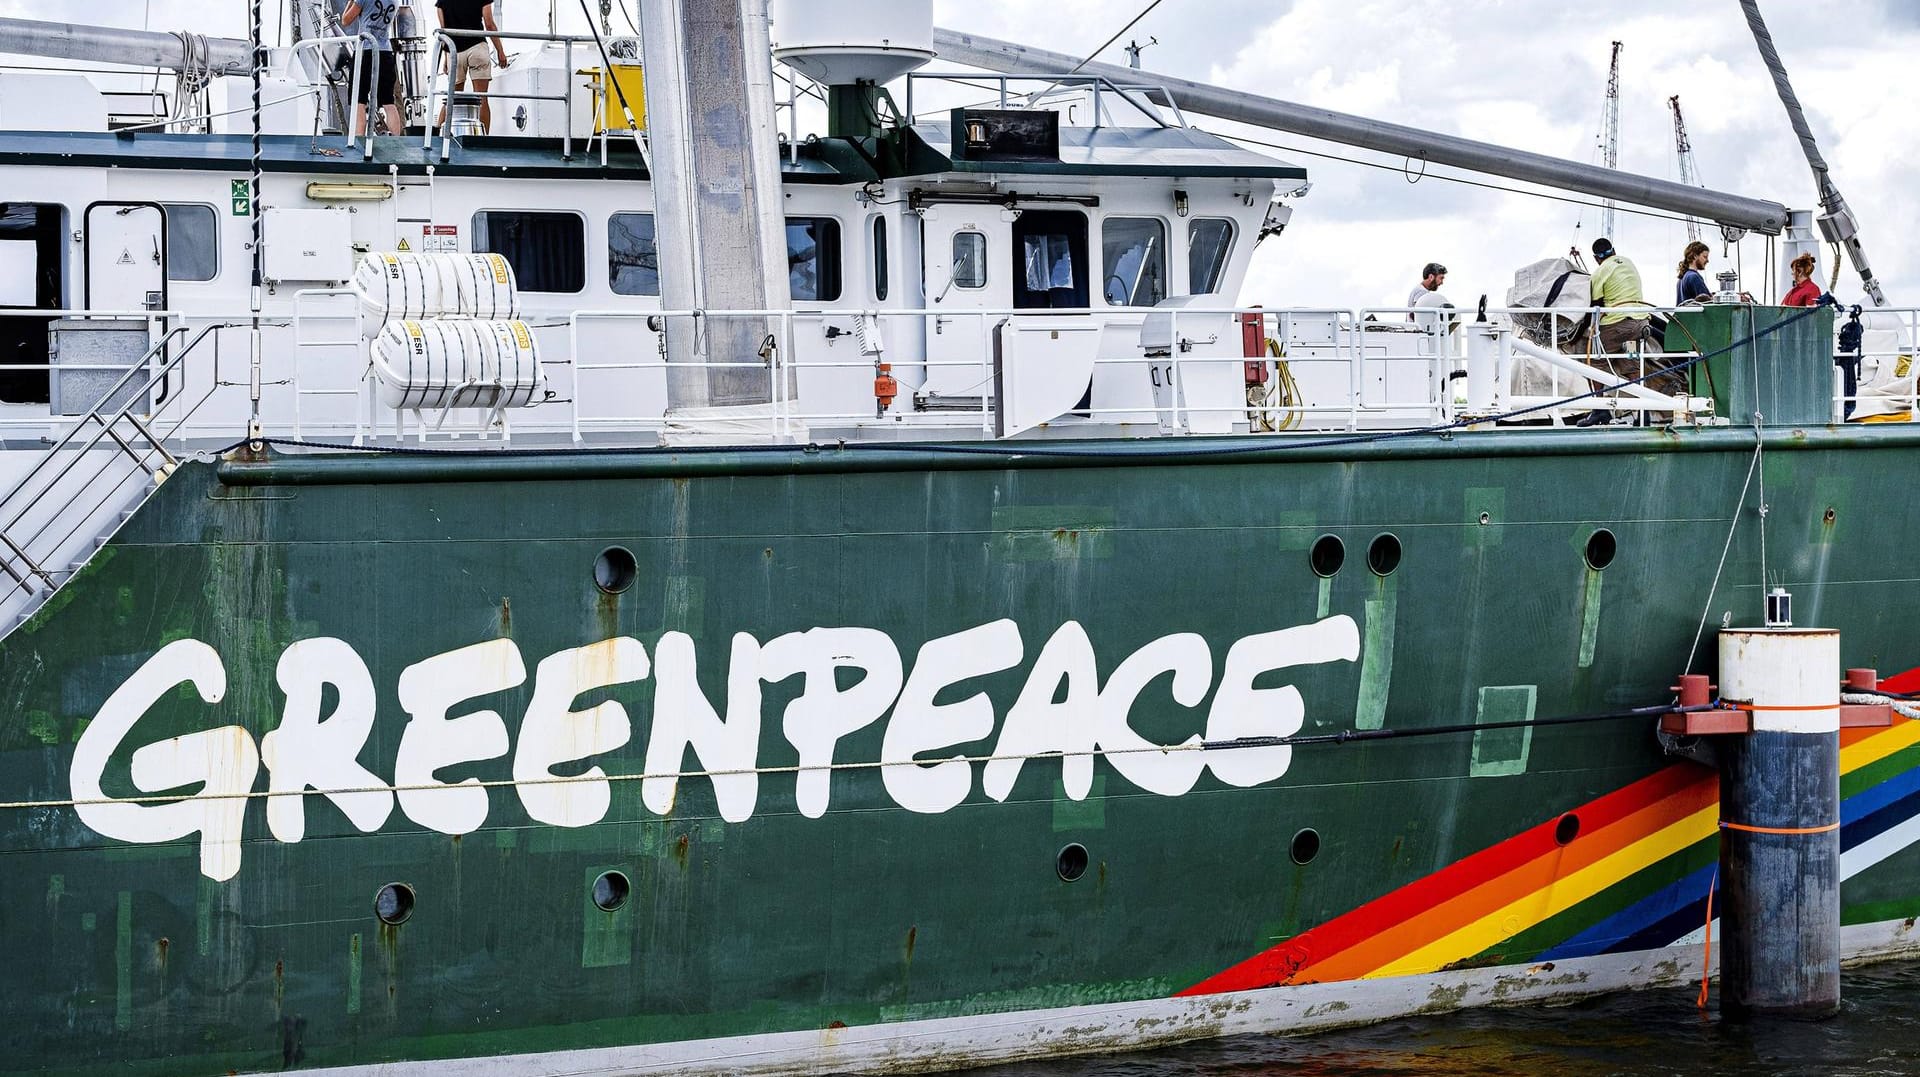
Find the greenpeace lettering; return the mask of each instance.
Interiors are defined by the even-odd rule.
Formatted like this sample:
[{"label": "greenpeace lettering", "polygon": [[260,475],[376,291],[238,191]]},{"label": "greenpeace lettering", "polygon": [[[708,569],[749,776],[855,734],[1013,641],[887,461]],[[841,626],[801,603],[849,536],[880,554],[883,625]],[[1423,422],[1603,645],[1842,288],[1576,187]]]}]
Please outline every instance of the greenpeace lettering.
[{"label": "greenpeace lettering", "polygon": [[[1203,723],[1206,742],[1289,736],[1301,730],[1307,707],[1297,687],[1270,683],[1276,670],[1357,660],[1361,642],[1355,621],[1344,615],[1239,639],[1227,651],[1217,686],[1212,649],[1197,633],[1176,633],[1152,640],[1122,660],[1102,682],[1093,642],[1081,624],[1069,620],[1047,637],[1003,719],[984,690],[965,691],[970,682],[1017,667],[1027,658],[1021,630],[1012,620],[995,621],[925,642],[907,670],[895,640],[878,630],[855,627],[815,628],[760,642],[748,632],[732,636],[724,699],[710,699],[697,681],[697,643],[684,632],[667,632],[650,655],[639,639],[617,637],[551,654],[538,662],[516,736],[501,713],[473,702],[527,683],[526,661],[513,639],[495,639],[424,658],[401,671],[394,689],[406,716],[388,781],[360,762],[377,722],[375,685],[365,662],[348,642],[329,637],[300,640],[285,648],[274,672],[285,701],[279,723],[258,741],[239,723],[141,744],[135,726],[177,685],[190,684],[210,707],[227,696],[227,671],[219,652],[202,640],[178,640],[158,650],[105,701],[77,744],[69,780],[80,820],[107,838],[157,844],[199,835],[201,872],[220,882],[239,873],[247,799],[264,795],[268,830],[281,843],[304,840],[310,803],[329,802],[363,833],[386,826],[396,803],[412,823],[451,836],[478,831],[494,808],[494,793],[474,777],[450,783],[437,777],[441,769],[510,756],[513,787],[527,818],[572,829],[602,822],[621,791],[595,758],[640,753],[629,706],[611,698],[575,711],[576,699],[653,680],[653,707],[645,722],[644,774],[637,774],[640,803],[658,816],[671,812],[685,774],[710,783],[721,818],[738,824],[752,817],[760,797],[763,686],[802,679],[780,718],[780,732],[798,755],[794,800],[802,816],[818,819],[829,811],[834,767],[875,768],[888,795],[903,809],[928,815],[947,812],[973,796],[978,745],[993,737],[978,791],[1005,802],[1026,766],[1058,766],[1069,799],[1089,796],[1098,758],[1139,789],[1174,798],[1188,793],[1208,769],[1224,784],[1246,787],[1278,780],[1290,768],[1291,748],[1268,745],[1199,750],[1201,730],[1170,746],[1141,737],[1131,720],[1147,689],[1166,674],[1172,703],[1194,712],[1212,695]],[[847,758],[841,742],[885,718],[879,760]],[[103,792],[109,772],[129,776],[140,796],[113,798]],[[335,703],[321,715],[329,686]]]}]

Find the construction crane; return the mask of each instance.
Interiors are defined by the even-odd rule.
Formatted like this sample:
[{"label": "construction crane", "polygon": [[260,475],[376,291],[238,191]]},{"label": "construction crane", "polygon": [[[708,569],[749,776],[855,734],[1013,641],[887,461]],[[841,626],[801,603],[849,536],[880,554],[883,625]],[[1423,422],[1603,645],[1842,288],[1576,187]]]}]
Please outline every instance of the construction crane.
[{"label": "construction crane", "polygon": [[[1679,179],[1681,183],[1691,186],[1701,186],[1683,116],[1679,95],[1669,97],[1669,105],[1673,115],[1675,147],[1678,163]],[[1690,214],[1686,219],[1686,229],[1690,242],[1699,240],[1701,232],[1700,222]]]},{"label": "construction crane", "polygon": [[[1618,169],[1619,108],[1620,100],[1620,61],[1622,42],[1612,41],[1610,68],[1605,100],[1603,147],[1603,163],[1607,169]],[[1615,202],[1609,198],[1604,204],[1600,228],[1602,237],[1612,238],[1615,226]]]}]

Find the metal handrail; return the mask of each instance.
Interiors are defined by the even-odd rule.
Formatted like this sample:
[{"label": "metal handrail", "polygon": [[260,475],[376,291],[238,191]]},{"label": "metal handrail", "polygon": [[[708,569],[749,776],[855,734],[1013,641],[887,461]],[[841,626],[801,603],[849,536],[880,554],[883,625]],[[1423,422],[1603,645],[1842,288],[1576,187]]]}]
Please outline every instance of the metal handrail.
[{"label": "metal handrail", "polygon": [[[171,328],[103,394],[91,410],[76,419],[13,488],[0,497],[0,510],[26,493],[25,501],[0,529],[0,542],[33,575],[56,587],[52,574],[31,555],[29,549],[72,504],[60,510],[30,536],[17,540],[12,531],[107,437],[146,471],[148,461],[156,450],[170,464],[178,462],[149,428],[133,416],[136,402],[145,400],[156,386],[164,384],[210,334],[236,326],[232,323],[214,323],[201,328],[179,352],[151,370],[147,365],[189,329],[184,325]],[[38,490],[30,490],[62,452],[68,451],[89,423],[98,428]],[[129,421],[151,448],[139,453],[113,429],[122,420]],[[148,377],[108,418],[101,415],[115,396],[129,387],[130,380],[145,369]],[[16,572],[6,558],[0,557],[0,568],[16,581],[13,590],[32,587],[29,579]],[[55,547],[57,551],[100,506],[101,501],[80,515],[80,521]],[[209,391],[175,424],[174,431],[211,395]],[[108,491],[109,495],[125,482],[125,476]]]},{"label": "metal handrail", "polygon": [[[1190,126],[1172,96],[1162,87],[1150,84],[1119,84],[1099,74],[1034,75],[991,74],[916,71],[906,75],[905,112],[908,124],[920,122],[913,101],[915,81],[942,82],[970,86],[984,82],[997,86],[999,108],[1007,108],[1023,97],[1027,109],[1043,108],[1046,94],[1060,86],[1085,86],[1092,91],[1095,114],[1094,126],[1102,126],[1105,113],[1102,98],[1103,91],[1123,100],[1162,129],[1184,128]],[[1009,84],[1014,82],[1041,82],[1049,84],[1034,93],[1009,95]],[[1176,123],[1169,123],[1160,113],[1160,107],[1151,99],[1156,93],[1163,98]]]},{"label": "metal handrail", "polygon": [[[423,150],[431,151],[437,131],[441,140],[440,160],[447,161],[451,155],[453,118],[451,104],[456,90],[453,83],[457,63],[449,61],[444,72],[440,69],[443,52],[453,61],[459,51],[449,31],[443,28],[432,32],[428,58],[430,72],[428,108],[431,112],[433,97],[437,94],[446,102],[443,120],[425,125],[422,144]],[[573,98],[573,83],[569,80],[567,93],[553,95],[508,93],[496,91],[458,91],[471,98],[562,101],[565,107],[565,124],[562,136],[563,159],[572,160]],[[563,44],[565,48],[565,69],[572,79],[573,66],[572,55],[574,46],[596,41],[592,36],[498,30],[483,32],[485,37]],[[472,36],[469,30],[461,36]]]}]

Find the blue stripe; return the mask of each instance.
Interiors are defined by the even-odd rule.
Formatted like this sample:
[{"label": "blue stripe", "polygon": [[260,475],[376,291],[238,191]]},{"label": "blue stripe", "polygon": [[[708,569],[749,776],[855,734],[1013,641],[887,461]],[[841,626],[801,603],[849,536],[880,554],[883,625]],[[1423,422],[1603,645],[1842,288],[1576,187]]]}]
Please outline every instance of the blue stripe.
[{"label": "blue stripe", "polygon": [[[1697,911],[1695,922],[1704,924],[1704,911],[1702,907],[1716,864],[1708,864],[1595,924],[1540,955],[1536,960],[1556,960],[1597,955],[1623,948],[1622,944],[1664,924],[1682,912]],[[1688,927],[1662,941],[1652,942],[1652,946],[1665,945],[1692,929]]]}]

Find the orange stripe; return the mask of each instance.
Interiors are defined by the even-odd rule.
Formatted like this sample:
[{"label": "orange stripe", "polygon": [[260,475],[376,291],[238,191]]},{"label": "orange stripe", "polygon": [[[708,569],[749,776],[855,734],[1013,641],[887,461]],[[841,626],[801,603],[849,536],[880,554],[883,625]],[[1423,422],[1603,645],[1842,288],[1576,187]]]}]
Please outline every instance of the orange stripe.
[{"label": "orange stripe", "polygon": [[1431,942],[1480,919],[1521,897],[1550,886],[1559,878],[1581,870],[1718,801],[1718,778],[1707,772],[1690,785],[1611,824],[1481,884],[1319,962],[1309,961],[1289,982],[1317,982],[1359,978]]},{"label": "orange stripe", "polygon": [[1750,711],[1816,712],[1838,709],[1841,704],[1837,701],[1830,704],[1802,705],[1763,705],[1747,703],[1734,704],[1732,709]]},{"label": "orange stripe", "polygon": [[1840,822],[1815,827],[1797,828],[1780,828],[1740,824],[1723,821],[1719,825],[1723,829],[1762,834],[1791,835],[1802,835],[1826,833],[1837,830],[1842,826]]}]

